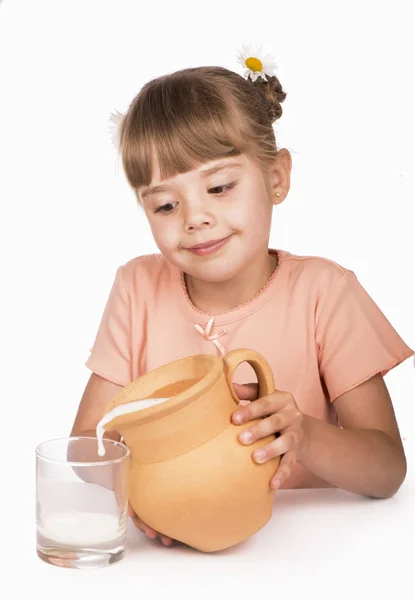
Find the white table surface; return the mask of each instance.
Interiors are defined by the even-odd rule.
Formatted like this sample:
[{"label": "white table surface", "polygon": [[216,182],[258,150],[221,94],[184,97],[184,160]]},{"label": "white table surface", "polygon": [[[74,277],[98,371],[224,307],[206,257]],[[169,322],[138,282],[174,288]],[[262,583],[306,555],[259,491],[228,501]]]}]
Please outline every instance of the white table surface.
[{"label": "white table surface", "polygon": [[398,593],[400,598],[415,599],[415,489],[414,446],[406,448],[409,465],[407,479],[397,495],[387,500],[368,499],[336,489],[279,491],[276,497],[273,518],[260,532],[238,546],[217,554],[203,554],[183,546],[165,548],[158,542],[147,540],[129,521],[128,544],[125,559],[106,568],[90,571],[64,569],[46,564],[37,557],[35,550],[34,511],[6,519],[2,549],[0,599],[9,600],[20,597],[29,598],[28,591],[33,590],[34,597],[57,600],[98,598],[102,600],[128,598],[170,598],[184,600],[199,600],[210,597],[245,598],[267,598],[274,595],[279,598],[390,598]]}]

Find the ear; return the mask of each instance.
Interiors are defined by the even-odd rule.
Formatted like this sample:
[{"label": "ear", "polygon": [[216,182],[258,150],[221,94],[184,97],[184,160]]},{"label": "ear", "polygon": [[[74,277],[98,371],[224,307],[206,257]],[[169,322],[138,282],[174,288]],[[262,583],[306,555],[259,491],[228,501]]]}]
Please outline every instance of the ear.
[{"label": "ear", "polygon": [[272,201],[273,205],[278,205],[284,201],[290,189],[290,184],[292,165],[292,159],[289,151],[284,148],[279,150],[272,165],[270,167],[269,172]]}]

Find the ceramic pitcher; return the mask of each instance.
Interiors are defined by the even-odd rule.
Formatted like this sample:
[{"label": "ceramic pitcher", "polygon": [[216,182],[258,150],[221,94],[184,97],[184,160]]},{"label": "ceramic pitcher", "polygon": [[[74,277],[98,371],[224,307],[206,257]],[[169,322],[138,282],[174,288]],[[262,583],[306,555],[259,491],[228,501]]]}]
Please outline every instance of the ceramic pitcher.
[{"label": "ceramic pitcher", "polygon": [[156,369],[138,378],[120,391],[112,400],[106,411],[132,401],[150,398],[169,398],[169,400],[129,414],[116,417],[105,426],[106,431],[117,430],[131,451],[129,500],[134,510],[144,522],[161,533],[204,552],[213,552],[232,546],[246,539],[262,528],[272,516],[274,492],[268,485],[278,466],[279,457],[261,465],[254,462],[252,454],[255,449],[269,443],[276,436],[271,436],[246,447],[238,441],[238,435],[256,421],[238,427],[230,421],[239,401],[232,386],[233,373],[238,365],[246,361],[253,367],[258,380],[260,397],[276,391],[271,368],[261,355],[251,349],[236,349],[222,357],[211,355],[197,355],[178,360]]}]

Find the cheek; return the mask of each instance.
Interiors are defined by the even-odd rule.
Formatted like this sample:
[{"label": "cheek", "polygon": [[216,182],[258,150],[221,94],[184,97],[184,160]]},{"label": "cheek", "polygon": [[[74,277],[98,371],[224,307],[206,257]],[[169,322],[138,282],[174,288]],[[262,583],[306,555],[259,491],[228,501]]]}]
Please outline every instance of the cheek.
[{"label": "cheek", "polygon": [[148,219],[151,230],[155,241],[160,250],[167,250],[176,246],[177,244],[177,240],[176,229],[173,225],[170,219],[162,217],[158,219]]},{"label": "cheek", "polygon": [[237,203],[232,208],[230,215],[229,215],[232,220],[232,224],[238,229],[260,230],[269,223],[272,216],[272,205],[268,198],[264,193],[258,194],[257,190],[255,194],[252,189],[252,193],[245,193],[244,196],[239,198]]}]

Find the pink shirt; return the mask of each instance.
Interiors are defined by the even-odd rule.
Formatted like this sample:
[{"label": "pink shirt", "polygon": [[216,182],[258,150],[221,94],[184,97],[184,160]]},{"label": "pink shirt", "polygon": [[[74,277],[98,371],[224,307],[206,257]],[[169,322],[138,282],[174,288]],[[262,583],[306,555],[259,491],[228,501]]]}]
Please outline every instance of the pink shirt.
[{"label": "pink shirt", "polygon": [[[325,258],[297,256],[278,249],[279,265],[265,287],[251,300],[223,314],[212,315],[199,311],[189,299],[181,272],[160,254],[137,257],[118,269],[87,364],[91,371],[114,383],[124,386],[144,373],[177,359],[196,354],[221,354],[220,345],[225,352],[247,346],[263,355],[272,368],[277,389],[292,392],[301,412],[337,425],[333,402],[337,397],[378,373],[384,374],[413,354],[375,303],[359,283],[354,273]],[[292,474],[283,487],[309,487],[315,484],[313,476],[297,464]],[[234,381],[240,383],[256,381],[251,367],[245,363],[236,368]],[[211,317],[215,318],[209,335],[221,334],[215,345],[204,332]]]}]

